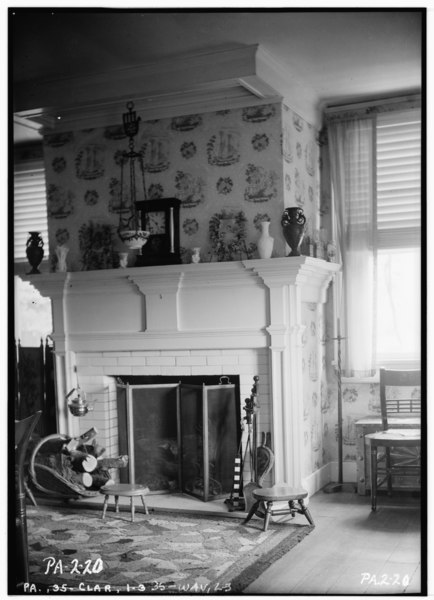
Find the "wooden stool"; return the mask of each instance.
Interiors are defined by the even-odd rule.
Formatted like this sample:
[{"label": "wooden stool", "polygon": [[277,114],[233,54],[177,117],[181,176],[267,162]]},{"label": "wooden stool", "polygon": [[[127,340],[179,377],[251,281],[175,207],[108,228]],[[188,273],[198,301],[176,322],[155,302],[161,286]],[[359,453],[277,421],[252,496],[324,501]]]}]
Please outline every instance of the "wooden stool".
[{"label": "wooden stool", "polygon": [[[270,488],[259,488],[253,491],[252,495],[256,501],[251,508],[243,523],[246,524],[256,512],[260,516],[264,516],[264,526],[263,531],[267,530],[271,515],[277,515],[290,514],[294,517],[296,512],[304,515],[310,524],[315,525],[308,508],[304,504],[303,499],[307,497],[308,492],[300,487],[294,487],[278,485]],[[288,508],[285,508],[273,510],[273,502],[282,501],[288,502]],[[262,501],[266,504],[266,510],[265,515],[257,512]],[[300,505],[296,508],[295,500]]]},{"label": "wooden stool", "polygon": [[104,520],[110,495],[115,496],[115,512],[119,513],[119,496],[130,497],[131,521],[134,522],[134,496],[140,496],[146,514],[149,514],[144,498],[149,492],[149,488],[138,484],[116,484],[104,487],[99,490],[105,495],[104,501],[102,518]]}]

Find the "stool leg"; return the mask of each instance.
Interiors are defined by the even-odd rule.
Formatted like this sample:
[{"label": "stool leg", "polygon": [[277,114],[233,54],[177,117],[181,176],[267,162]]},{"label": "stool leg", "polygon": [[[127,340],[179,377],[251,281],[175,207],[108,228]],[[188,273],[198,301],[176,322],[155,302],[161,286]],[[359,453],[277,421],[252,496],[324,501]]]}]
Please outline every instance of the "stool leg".
[{"label": "stool leg", "polygon": [[119,496],[115,496],[115,512],[118,513],[119,511]]},{"label": "stool leg", "polygon": [[250,521],[250,520],[256,511],[259,506],[260,502],[261,501],[256,501],[252,506],[247,516],[242,523],[243,524],[245,524]]},{"label": "stool leg", "polygon": [[134,498],[132,495],[130,498],[131,520],[131,522],[134,522],[134,512],[135,508],[134,507]]},{"label": "stool leg", "polygon": [[145,513],[146,514],[148,515],[149,514],[148,509],[145,502],[144,496],[141,496],[141,500],[144,507]]},{"label": "stool leg", "polygon": [[304,503],[303,499],[299,499],[298,502],[300,506],[300,512],[307,518],[308,522],[312,525],[314,525],[314,523],[311,514],[309,510],[304,504]]},{"label": "stool leg", "polygon": [[103,506],[103,510],[102,519],[105,519],[106,512],[109,499],[109,496],[105,494]]},{"label": "stool leg", "polygon": [[272,501],[268,501],[267,504],[263,531],[267,531],[267,530],[269,523],[270,518],[272,513],[272,509],[273,503]]},{"label": "stool leg", "polygon": [[294,500],[291,500],[288,502],[291,514],[291,515],[294,519],[295,516],[295,513],[298,512],[297,508],[296,508]]}]

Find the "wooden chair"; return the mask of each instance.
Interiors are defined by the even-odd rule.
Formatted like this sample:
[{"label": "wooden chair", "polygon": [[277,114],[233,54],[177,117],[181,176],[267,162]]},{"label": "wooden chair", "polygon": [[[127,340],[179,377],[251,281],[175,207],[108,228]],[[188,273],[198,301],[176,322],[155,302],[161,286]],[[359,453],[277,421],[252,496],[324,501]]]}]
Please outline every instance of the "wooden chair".
[{"label": "wooden chair", "polygon": [[[369,434],[365,436],[365,442],[370,448],[371,472],[371,499],[372,511],[376,510],[378,488],[386,482],[388,494],[392,494],[393,477],[399,475],[420,474],[420,457],[421,435],[420,425],[421,407],[421,372],[416,370],[408,371],[387,370],[381,367],[380,372],[380,392],[382,431]],[[419,429],[402,427],[398,429],[390,428],[390,419],[399,420],[404,425],[415,419],[419,420]],[[384,448],[384,452],[378,453],[378,448]]]},{"label": "wooden chair", "polygon": [[24,583],[29,581],[28,562],[27,530],[26,509],[26,490],[24,472],[25,459],[31,436],[42,413],[43,412],[39,411],[33,415],[20,421],[15,421],[15,466],[16,520],[15,543],[16,547],[15,578],[16,591],[20,590]]}]

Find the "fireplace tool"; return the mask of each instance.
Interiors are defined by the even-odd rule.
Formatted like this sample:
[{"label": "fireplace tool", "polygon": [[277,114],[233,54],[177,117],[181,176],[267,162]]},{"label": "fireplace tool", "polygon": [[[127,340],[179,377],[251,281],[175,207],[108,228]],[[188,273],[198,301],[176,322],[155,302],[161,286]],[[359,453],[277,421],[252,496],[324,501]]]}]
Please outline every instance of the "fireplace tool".
[{"label": "fireplace tool", "polygon": [[254,384],[252,388],[250,397],[245,399],[245,405],[243,408],[246,414],[241,421],[241,429],[244,430],[244,425],[243,421],[246,421],[248,428],[248,435],[243,459],[241,458],[242,450],[242,438],[240,442],[237,455],[234,460],[234,482],[231,497],[224,502],[229,505],[229,511],[238,510],[245,510],[245,500],[243,496],[243,475],[247,457],[248,455],[251,472],[251,482],[254,481],[256,474],[256,451],[255,453],[257,436],[256,429],[256,416],[259,408],[256,402],[258,376],[254,376]]},{"label": "fireplace tool", "polygon": [[[245,510],[249,511],[254,500],[252,494],[254,490],[262,487],[262,482],[274,464],[274,455],[271,449],[270,434],[262,433],[262,442],[258,447],[257,420],[259,409],[259,405],[257,399],[257,384],[259,377],[255,375],[250,397],[245,399],[245,405],[243,409],[246,413],[242,420],[242,429],[244,429],[243,421],[246,421],[248,428],[248,435],[243,460],[241,459],[242,445],[242,440],[235,459],[234,470],[234,483],[231,497],[224,502],[229,505],[229,510]],[[243,475],[247,457],[249,457],[250,471],[250,482],[245,486],[243,486]]]}]

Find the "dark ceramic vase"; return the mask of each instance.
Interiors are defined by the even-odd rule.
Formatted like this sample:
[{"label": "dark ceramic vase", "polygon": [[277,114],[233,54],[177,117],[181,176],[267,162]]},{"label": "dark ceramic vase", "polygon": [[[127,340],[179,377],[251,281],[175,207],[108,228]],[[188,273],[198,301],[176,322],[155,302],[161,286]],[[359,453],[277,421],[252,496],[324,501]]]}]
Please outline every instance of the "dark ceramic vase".
[{"label": "dark ceramic vase", "polygon": [[287,243],[291,249],[291,253],[287,256],[300,256],[300,252],[299,249],[305,233],[305,228],[306,218],[301,207],[290,207],[286,208],[282,216],[281,223],[284,236]]},{"label": "dark ceramic vase", "polygon": [[28,274],[39,274],[38,266],[39,266],[42,260],[44,255],[44,251],[43,247],[44,243],[42,238],[39,232],[29,232],[29,237],[26,244],[26,253],[29,263],[32,269]]}]

